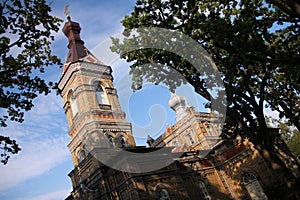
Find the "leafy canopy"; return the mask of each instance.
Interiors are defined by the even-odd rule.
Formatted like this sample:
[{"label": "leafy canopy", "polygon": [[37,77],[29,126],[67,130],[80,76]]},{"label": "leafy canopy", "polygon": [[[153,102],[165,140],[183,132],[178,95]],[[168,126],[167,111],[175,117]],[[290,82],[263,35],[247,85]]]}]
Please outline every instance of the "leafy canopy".
[{"label": "leafy canopy", "polygon": [[272,126],[276,125],[279,129],[279,132],[286,144],[289,148],[291,152],[299,162],[300,160],[300,147],[299,149],[300,143],[300,131],[296,129],[294,128],[296,127],[291,126],[290,122],[284,119],[278,119],[270,117],[266,117],[266,121],[268,125],[268,126]]},{"label": "leafy canopy", "polygon": [[[160,27],[184,33],[204,47],[216,64],[222,76],[226,90],[227,102],[227,113],[226,124],[223,137],[230,137],[237,134],[250,138],[255,144],[268,145],[271,137],[265,119],[265,108],[277,111],[281,118],[285,116],[299,131],[300,125],[300,100],[299,96],[300,82],[300,50],[300,36],[299,32],[300,12],[300,4],[298,0],[281,1],[273,0],[243,0],[239,1],[229,0],[224,1],[208,0],[169,0],[165,1],[155,0],[137,0],[136,5],[132,13],[122,20],[125,36],[129,35],[132,29],[142,27]],[[212,95],[205,83],[203,74],[198,74],[194,66],[179,56],[163,50],[141,48],[127,53],[128,46],[136,42],[136,38],[127,38],[122,42],[113,37],[113,45],[111,49],[115,52],[119,53],[121,57],[132,63],[130,72],[133,76],[133,89],[139,89],[142,84],[143,77],[150,81],[157,83],[163,82],[164,79],[160,71],[155,70],[155,64],[169,67],[179,72],[194,87],[196,92],[211,102]],[[179,80],[174,81],[165,81],[171,88],[176,88]]]},{"label": "leafy canopy", "polygon": [[[55,64],[60,64],[60,59],[52,54],[50,47],[51,41],[55,40],[52,33],[58,31],[61,20],[51,15],[51,9],[45,0],[2,0],[0,3],[0,10],[1,14],[0,23],[0,109],[0,127],[7,127],[7,121],[23,122],[24,112],[29,110],[34,106],[32,101],[39,94],[47,94],[51,91],[52,83],[48,83],[39,76],[39,73],[43,73],[46,67]],[[6,164],[9,157],[8,153],[14,154],[21,150],[15,141],[8,137],[0,136],[0,147],[3,151],[2,158],[2,163]]]}]

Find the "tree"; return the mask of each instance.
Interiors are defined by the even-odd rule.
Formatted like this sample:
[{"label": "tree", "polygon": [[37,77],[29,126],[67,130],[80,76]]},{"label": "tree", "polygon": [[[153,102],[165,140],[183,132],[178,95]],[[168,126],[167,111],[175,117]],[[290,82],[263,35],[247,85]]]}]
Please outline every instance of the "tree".
[{"label": "tree", "polygon": [[278,119],[270,117],[266,117],[266,121],[269,127],[270,126],[274,126],[274,125],[279,128],[279,132],[281,137],[285,142],[291,151],[298,161],[299,163],[300,161],[300,131],[291,126],[291,125],[289,122],[289,121],[282,119]]},{"label": "tree", "polygon": [[[160,27],[184,33],[202,45],[217,65],[225,85],[227,100],[227,110],[226,125],[223,132],[223,137],[229,137],[239,134],[248,138],[257,145],[266,148],[272,148],[273,132],[269,131],[265,119],[264,107],[279,112],[280,117],[286,117],[299,131],[300,125],[300,100],[299,96],[300,82],[299,64],[300,56],[300,36],[299,31],[300,13],[299,9],[300,5],[298,0],[283,1],[271,0],[243,0],[239,1],[229,0],[225,1],[207,0],[171,0],[167,1],[153,0],[138,0],[133,12],[122,20],[125,36],[129,35],[132,29],[142,27]],[[198,73],[194,66],[178,55],[163,50],[145,49],[141,48],[127,53],[128,46],[134,43],[137,38],[128,38],[121,42],[117,39],[113,39],[113,45],[111,49],[115,52],[119,53],[121,57],[132,63],[130,72],[133,76],[133,88],[138,89],[142,86],[142,76],[155,83],[164,82],[163,74],[155,70],[155,65],[148,63],[153,63],[172,68],[181,74],[194,87],[196,92],[211,102],[213,97],[204,81],[205,76]],[[171,89],[178,85],[178,81],[166,82]],[[164,46],[173,45],[165,42]]]},{"label": "tree", "polygon": [[[29,110],[34,106],[32,101],[39,94],[43,94],[47,95],[53,86],[52,82],[48,83],[38,75],[44,72],[45,67],[56,64],[60,64],[60,59],[51,53],[50,45],[54,38],[52,34],[53,31],[58,32],[61,19],[50,15],[51,9],[45,0],[2,0],[0,3],[0,10],[1,14],[0,23],[0,88],[0,110],[1,108],[0,123],[0,127],[6,127],[8,120],[22,123],[24,119],[24,112]],[[16,141],[8,137],[0,136],[0,148],[4,151],[1,155],[1,163],[6,164],[10,154],[18,153],[20,148]]]},{"label": "tree", "polygon": [[297,158],[298,162],[300,162],[300,147],[299,149],[300,143],[300,134],[299,130],[293,130],[289,136],[291,137],[287,138],[286,142],[289,148],[296,158]]}]

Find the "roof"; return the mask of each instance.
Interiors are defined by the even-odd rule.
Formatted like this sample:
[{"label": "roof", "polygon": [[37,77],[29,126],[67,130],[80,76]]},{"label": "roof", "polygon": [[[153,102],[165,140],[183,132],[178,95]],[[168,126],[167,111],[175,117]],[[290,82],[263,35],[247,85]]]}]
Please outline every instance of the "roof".
[{"label": "roof", "polygon": [[68,63],[72,63],[82,60],[89,62],[96,63],[104,64],[96,58],[84,45],[84,41],[80,38],[80,34],[81,28],[79,23],[77,22],[73,22],[69,16],[68,20],[65,24],[62,31],[65,34],[69,41],[68,46],[69,51],[66,60],[66,64],[64,65],[63,72],[64,73],[69,65]]}]

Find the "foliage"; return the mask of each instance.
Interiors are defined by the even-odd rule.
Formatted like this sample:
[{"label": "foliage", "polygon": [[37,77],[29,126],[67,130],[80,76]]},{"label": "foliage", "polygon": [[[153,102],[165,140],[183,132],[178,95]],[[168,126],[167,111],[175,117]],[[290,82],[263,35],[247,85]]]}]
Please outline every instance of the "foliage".
[{"label": "foliage", "polygon": [[2,136],[0,134],[0,149],[2,149],[3,153],[1,155],[2,158],[1,163],[5,164],[3,165],[7,164],[8,160],[11,157],[7,154],[15,154],[20,150],[21,150],[15,140],[13,140],[8,137]]},{"label": "foliage", "polygon": [[280,129],[280,133],[287,145],[291,151],[300,163],[300,131],[295,129],[293,129],[287,124],[289,123],[283,122],[279,122],[278,127]]},{"label": "foliage", "polygon": [[[299,131],[300,125],[300,100],[299,96],[300,82],[299,64],[300,56],[300,36],[299,32],[300,12],[300,3],[296,0],[283,1],[271,0],[243,0],[239,1],[229,0],[225,1],[207,0],[170,0],[166,1],[154,0],[137,0],[134,10],[129,16],[125,16],[122,22],[125,36],[130,34],[130,30],[141,27],[161,27],[184,33],[204,47],[216,64],[222,76],[226,90],[227,100],[227,113],[226,124],[223,137],[230,137],[236,134],[241,134],[245,137],[249,137],[255,144],[262,145],[273,144],[269,142],[271,136],[265,121],[264,107],[279,112],[280,117],[286,117]],[[203,74],[198,74],[194,66],[176,54],[161,50],[142,48],[130,52],[126,51],[134,38],[128,38],[122,42],[113,38],[112,50],[119,53],[121,57],[132,63],[131,70],[133,77],[133,89],[139,89],[142,81],[141,77],[145,77],[149,80],[159,83],[164,81],[163,74],[155,69],[155,65],[148,63],[153,63],[172,68],[181,74],[194,87],[195,91],[211,102],[212,97],[204,80]],[[178,85],[178,81],[165,83],[174,88]],[[171,44],[165,42],[166,46]]]},{"label": "foliage", "polygon": [[294,130],[289,136],[291,137],[287,138],[286,142],[289,148],[296,158],[297,158],[298,162],[300,162],[300,147],[299,149],[300,143],[300,132],[298,130]]},{"label": "foliage", "polygon": [[[53,31],[58,31],[61,20],[50,15],[51,9],[45,0],[2,0],[0,3],[0,10],[1,14],[0,23],[0,101],[1,114],[0,117],[0,127],[7,127],[7,121],[23,122],[24,118],[24,112],[30,110],[33,106],[32,100],[42,93],[46,95],[50,92],[53,83],[47,83],[38,75],[44,72],[45,67],[55,64],[60,64],[60,59],[52,54],[50,47],[51,42],[54,38],[52,34]],[[4,159],[2,161],[5,165],[9,157],[7,153],[16,154],[20,149],[16,142],[12,138],[0,136],[1,148],[5,152],[0,156]]]},{"label": "foliage", "polygon": [[285,142],[294,156],[297,158],[298,162],[300,162],[300,131],[294,128],[288,121],[281,119],[276,119],[269,117],[266,118],[268,126],[272,126],[276,125],[279,130],[281,137]]}]

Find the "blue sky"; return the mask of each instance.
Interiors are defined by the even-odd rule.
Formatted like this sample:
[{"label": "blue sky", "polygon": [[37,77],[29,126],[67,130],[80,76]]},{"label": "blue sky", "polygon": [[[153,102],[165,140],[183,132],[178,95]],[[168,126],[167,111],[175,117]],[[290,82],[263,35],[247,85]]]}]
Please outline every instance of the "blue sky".
[{"label": "blue sky", "polygon": [[[67,145],[70,139],[67,133],[68,129],[61,97],[52,92],[49,96],[40,96],[34,101],[35,107],[25,115],[25,122],[21,124],[14,123],[10,123],[6,129],[2,128],[1,132],[17,140],[23,150],[20,153],[10,159],[8,164],[5,166],[0,165],[0,200],[35,200],[39,199],[48,200],[54,200],[63,199],[68,196],[71,190],[71,181],[67,175],[73,168],[71,157]],[[123,84],[122,80],[130,80],[126,77],[122,76],[128,72],[128,64],[123,61],[116,59],[110,59],[107,52],[101,48],[110,43],[108,37],[121,33],[122,29],[120,22],[124,15],[130,13],[134,6],[135,1],[131,0],[109,0],[105,1],[93,0],[52,0],[53,14],[65,20],[63,11],[66,4],[68,4],[70,13],[72,20],[80,23],[82,29],[81,33],[81,37],[84,41],[87,48],[93,52],[95,56],[105,63],[112,66],[115,79],[115,84],[118,91],[122,108],[127,112],[127,119],[133,123],[134,127],[133,131],[139,145],[145,145],[145,141],[147,133],[156,138],[165,128],[166,124],[171,125],[175,123],[175,118],[174,113],[168,106],[168,102],[170,94],[167,88],[163,86],[155,86],[148,84],[140,91],[133,94],[130,91],[130,83]],[[53,51],[63,60],[67,53],[67,39],[60,30],[55,36],[55,40],[52,46]],[[204,109],[200,98],[196,97],[193,91],[190,87],[184,87],[177,90],[177,93],[188,97],[189,103],[201,110]],[[57,65],[47,69],[43,76],[48,80],[57,82],[61,74],[61,70]]]},{"label": "blue sky", "polygon": [[[23,150],[20,153],[10,159],[6,166],[0,165],[0,200],[56,200],[63,199],[68,196],[71,190],[71,181],[67,175],[73,168],[73,164],[71,159],[71,155],[67,147],[70,139],[67,133],[68,129],[66,119],[63,108],[63,100],[53,92],[47,96],[40,96],[34,101],[35,107],[25,115],[25,122],[21,124],[13,123],[9,123],[8,128],[2,128],[1,133],[8,135],[17,140]],[[169,108],[168,103],[171,94],[165,86],[155,86],[151,84],[146,84],[142,90],[134,93],[130,91],[130,78],[126,75],[129,69],[129,65],[108,51],[108,47],[110,43],[110,36],[119,35],[122,31],[122,27],[120,23],[125,14],[129,14],[133,9],[135,2],[134,0],[59,0],[52,1],[53,14],[65,20],[64,10],[64,6],[68,4],[70,13],[72,20],[80,23],[82,29],[81,33],[81,37],[84,41],[87,48],[100,60],[112,67],[115,80],[114,84],[117,89],[122,108],[126,113],[127,118],[133,125],[133,133],[136,139],[137,145],[145,145],[145,141],[148,133],[155,138],[164,131],[167,124],[171,125],[175,124],[175,117],[174,112]],[[184,86],[176,90],[176,93],[187,97],[189,104],[194,106],[199,111],[205,111],[201,98],[193,92],[192,87]],[[55,36],[55,40],[52,46],[54,53],[58,55],[63,61],[68,52],[67,48],[68,40],[60,30]],[[43,75],[47,80],[57,82],[60,77],[62,69],[56,66],[47,69],[45,74]]]}]

